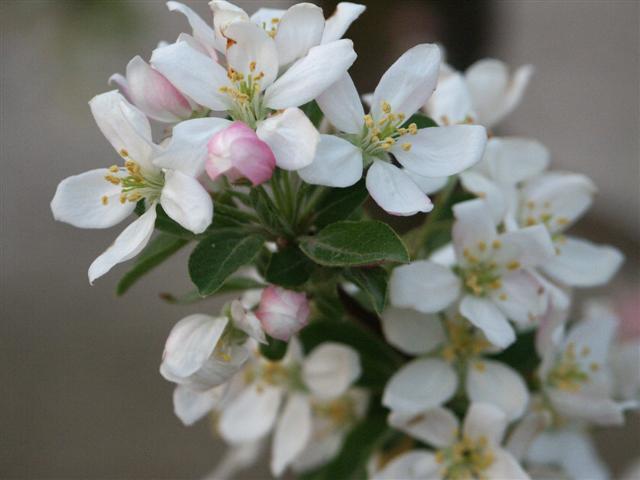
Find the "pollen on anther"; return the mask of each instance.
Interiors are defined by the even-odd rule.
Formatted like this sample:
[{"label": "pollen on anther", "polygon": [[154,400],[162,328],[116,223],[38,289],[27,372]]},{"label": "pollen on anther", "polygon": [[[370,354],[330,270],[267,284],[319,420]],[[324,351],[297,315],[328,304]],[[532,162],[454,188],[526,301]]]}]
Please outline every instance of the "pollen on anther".
[{"label": "pollen on anther", "polygon": [[401,145],[402,150],[409,152],[412,146],[412,144],[410,143],[405,143]]},{"label": "pollen on anther", "polygon": [[119,153],[122,157],[126,157],[125,158],[129,156],[129,154],[127,150],[123,148],[123,149],[120,150]]},{"label": "pollen on anther", "polygon": [[101,203],[106,206],[107,204],[108,206],[109,199],[107,195],[101,197]]},{"label": "pollen on anther", "polygon": [[501,248],[502,244],[501,241],[496,239],[492,242],[492,246],[494,249],[498,249]]},{"label": "pollen on anther", "polygon": [[512,261],[507,264],[507,268],[510,270],[514,270],[519,269],[521,265],[520,264],[518,261]]}]

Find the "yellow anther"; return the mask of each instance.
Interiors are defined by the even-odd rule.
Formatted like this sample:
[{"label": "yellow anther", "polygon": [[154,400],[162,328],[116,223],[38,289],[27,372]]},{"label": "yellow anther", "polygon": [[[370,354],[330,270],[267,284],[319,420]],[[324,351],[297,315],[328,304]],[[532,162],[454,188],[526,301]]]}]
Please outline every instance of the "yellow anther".
[{"label": "yellow anther", "polygon": [[108,206],[109,199],[106,195],[101,197],[101,203],[106,206],[107,204]]},{"label": "yellow anther", "polygon": [[526,202],[526,205],[528,209],[534,209],[535,207],[535,203],[532,201],[530,200]]},{"label": "yellow anther", "polygon": [[111,165],[113,166],[109,167],[109,171],[113,173],[118,173],[119,171],[119,167],[116,165]]},{"label": "yellow anther", "polygon": [[278,24],[280,21],[280,19],[275,17],[271,19],[271,23],[274,24]]},{"label": "yellow anther", "polygon": [[475,362],[473,365],[476,370],[480,372],[484,372],[486,369],[486,367],[484,363],[480,362]]},{"label": "yellow anther", "polygon": [[499,296],[499,298],[501,301],[505,301],[509,298],[508,297],[505,293],[501,293]]},{"label": "yellow anther", "polygon": [[412,144],[410,143],[403,143],[401,147],[403,151],[407,151],[407,152],[411,150]]},{"label": "yellow anther", "polygon": [[372,128],[374,125],[374,123],[371,115],[370,114],[366,114],[364,117],[364,120],[365,124],[368,128]]},{"label": "yellow anther", "polygon": [[412,135],[416,135],[418,131],[418,129],[416,123],[412,123],[408,125],[408,127],[409,133]]},{"label": "yellow anther", "polygon": [[565,217],[560,217],[556,219],[556,221],[558,224],[563,226],[568,224],[569,223],[569,219]]},{"label": "yellow anther", "polygon": [[581,350],[580,354],[584,357],[589,355],[591,352],[591,351],[590,347],[586,346],[584,346]]},{"label": "yellow anther", "polygon": [[478,247],[480,251],[485,251],[487,247],[487,246],[486,242],[481,240],[481,241],[478,242]]},{"label": "yellow anther", "polygon": [[129,154],[127,150],[123,148],[123,149],[120,150],[119,153],[122,157],[126,157],[125,158],[129,156]]},{"label": "yellow anther", "polygon": [[249,65],[249,70],[252,72],[254,72],[256,68],[256,63],[255,61],[251,61]]},{"label": "yellow anther", "polygon": [[507,269],[512,270],[516,270],[520,268],[521,266],[521,264],[517,261],[512,261],[507,264]]},{"label": "yellow anther", "polygon": [[492,246],[494,249],[498,249],[501,248],[502,244],[501,241],[496,239],[492,241]]},{"label": "yellow anther", "polygon": [[397,117],[399,121],[403,121],[406,117],[407,116],[403,113],[399,113],[398,112]]},{"label": "yellow anther", "polygon": [[600,369],[599,364],[595,363],[591,363],[589,367],[592,372],[596,372]]},{"label": "yellow anther", "polygon": [[127,200],[127,195],[125,193],[121,193],[119,197],[119,200],[121,204],[125,204]]},{"label": "yellow anther", "polygon": [[526,225],[529,226],[535,225],[537,223],[534,217],[530,216],[526,218]]},{"label": "yellow anther", "polygon": [[119,185],[121,183],[121,179],[118,177],[111,175],[107,175],[103,178],[109,182],[115,185]]},{"label": "yellow anther", "polygon": [[391,105],[386,101],[382,101],[381,104],[382,111],[386,114],[389,114],[391,111]]}]

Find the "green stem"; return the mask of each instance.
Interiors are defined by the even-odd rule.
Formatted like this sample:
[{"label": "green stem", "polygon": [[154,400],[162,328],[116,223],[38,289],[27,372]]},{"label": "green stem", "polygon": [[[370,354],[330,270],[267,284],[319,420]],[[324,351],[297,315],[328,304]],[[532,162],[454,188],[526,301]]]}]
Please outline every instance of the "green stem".
[{"label": "green stem", "polygon": [[410,248],[411,257],[415,259],[426,243],[434,228],[436,223],[443,214],[444,208],[449,201],[457,185],[458,178],[456,175],[449,178],[447,183],[443,190],[437,196],[433,211],[427,216],[427,220],[425,222],[413,236]]}]

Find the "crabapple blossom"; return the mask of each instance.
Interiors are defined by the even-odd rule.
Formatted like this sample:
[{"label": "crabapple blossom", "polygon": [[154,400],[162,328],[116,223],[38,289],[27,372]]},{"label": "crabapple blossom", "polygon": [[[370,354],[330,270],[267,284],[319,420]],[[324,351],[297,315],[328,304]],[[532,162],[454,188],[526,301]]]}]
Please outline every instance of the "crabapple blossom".
[{"label": "crabapple blossom", "polygon": [[[346,74],[316,99],[326,118],[341,132],[340,136],[322,135],[314,162],[298,172],[307,183],[335,187],[346,187],[355,184],[367,169],[366,182],[370,195],[383,209],[392,214],[405,216],[430,211],[433,207],[424,190],[433,191],[430,178],[438,179],[461,172],[480,160],[486,141],[486,133],[483,127],[466,125],[423,129],[419,130],[415,123],[408,123],[411,117],[435,90],[440,62],[440,51],[436,45],[420,44],[408,50],[383,75],[372,96],[370,112],[365,115],[360,99],[350,76]],[[394,156],[403,168],[393,165],[390,155]]]},{"label": "crabapple blossom", "polygon": [[284,340],[288,340],[296,333],[307,324],[309,315],[309,308],[308,301],[305,294],[296,292],[275,286],[270,286],[263,290],[259,306],[256,312],[256,315],[260,321],[264,330],[271,336],[277,339]]}]

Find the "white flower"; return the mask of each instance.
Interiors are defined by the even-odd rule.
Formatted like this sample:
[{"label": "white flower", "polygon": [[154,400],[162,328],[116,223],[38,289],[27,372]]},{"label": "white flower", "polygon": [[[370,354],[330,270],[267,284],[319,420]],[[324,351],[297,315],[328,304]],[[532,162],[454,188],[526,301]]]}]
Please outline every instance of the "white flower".
[{"label": "white flower", "polygon": [[543,272],[561,284],[573,287],[592,287],[607,283],[619,269],[624,258],[618,249],[605,245],[598,245],[583,239],[564,235],[565,230],[575,223],[588,209],[592,203],[596,190],[592,181],[584,175],[564,172],[549,172],[527,181],[521,189],[518,207],[511,220],[507,219],[507,228],[540,224],[545,226],[553,237],[557,255],[541,266]]},{"label": "white flower", "polygon": [[[244,12],[226,2],[213,2],[216,37],[224,38],[224,47],[217,43],[225,54],[226,67],[184,41],[156,49],[150,63],[184,94],[213,111],[226,112],[235,120],[240,120],[256,130],[258,137],[269,145],[280,168],[296,170],[310,164],[314,158],[319,138],[318,132],[301,110],[297,107],[314,99],[348,70],[356,57],[351,40],[345,39],[319,43],[324,27],[324,19],[319,8],[309,4],[298,4],[284,14],[276,33],[245,19]],[[202,121],[192,127],[187,125],[173,137],[183,139],[172,148],[171,158],[182,158],[184,149],[198,153],[199,162],[205,164],[208,138]],[[310,16],[316,18],[319,10],[320,20],[318,34],[310,38]],[[283,64],[285,60],[293,62],[286,69]],[[189,124],[198,120],[183,122]]]},{"label": "white flower", "polygon": [[[435,88],[440,62],[440,52],[436,45],[420,44],[405,52],[383,75],[373,95],[370,113],[365,115],[360,99],[351,78],[346,74],[316,99],[318,104],[329,121],[341,132],[341,136],[321,135],[315,160],[311,165],[299,171],[300,176],[308,183],[337,187],[348,187],[361,179],[364,169],[368,168],[366,183],[372,198],[387,212],[397,215],[408,215],[430,211],[433,207],[425,191],[434,191],[433,181],[442,186],[442,178],[458,173],[477,162],[481,157],[486,141],[485,128],[478,126],[462,125],[418,130],[415,124],[405,125],[407,121],[429,97]],[[391,163],[391,153],[404,168],[400,169]]]},{"label": "white flower", "polygon": [[152,142],[150,125],[144,114],[130,104],[116,90],[93,97],[90,103],[91,110],[101,131],[124,160],[124,167],[113,166],[89,171],[82,174],[66,178],[59,185],[50,205],[55,219],[82,228],[108,228],[122,221],[133,212],[138,201],[145,200],[146,212],[133,222],[118,236],[113,244],[90,265],[89,272],[90,282],[106,273],[115,265],[136,256],[145,246],[153,233],[156,216],[156,204],[160,204],[168,215],[183,227],[195,233],[202,233],[212,221],[213,205],[209,194],[194,177],[192,172],[179,162],[160,168],[154,162],[160,148]]},{"label": "white flower", "polygon": [[433,313],[443,310],[457,300],[462,292],[459,308],[460,313],[482,331],[492,344],[504,348],[515,340],[515,333],[507,318],[523,327],[527,326],[546,310],[546,296],[541,284],[528,270],[545,262],[554,255],[553,245],[546,229],[540,225],[529,227],[516,231],[499,234],[484,201],[478,199],[459,203],[454,206],[455,221],[453,229],[453,239],[455,254],[455,265],[445,266],[428,260],[418,261],[394,269],[390,281],[390,299],[393,306],[400,307],[409,307],[424,313]]},{"label": "white flower", "polygon": [[307,324],[310,311],[308,301],[305,294],[289,290],[276,286],[271,285],[262,291],[260,303],[256,315],[265,331],[274,338],[287,341]]},{"label": "white flower", "polygon": [[[233,445],[237,445],[255,441],[264,437],[274,430],[271,461],[272,474],[278,476],[302,455],[314,434],[314,416],[332,415],[333,409],[327,406],[347,408],[347,414],[357,407],[344,396],[361,372],[358,354],[352,349],[343,345],[327,342],[317,346],[305,360],[295,338],[290,341],[287,354],[282,361],[274,362],[259,358],[247,364],[243,377],[244,381],[219,411],[218,431],[225,440]],[[317,407],[323,405],[325,409]]]},{"label": "white flower", "polygon": [[632,400],[620,402],[613,399],[613,384],[609,357],[617,326],[617,320],[612,312],[600,306],[592,305],[587,311],[585,318],[571,327],[566,334],[563,334],[564,324],[560,323],[551,334],[543,336],[543,340],[536,343],[542,360],[538,373],[543,389],[553,411],[562,416],[571,419],[582,420],[603,425],[622,424],[624,420],[624,410],[638,406],[638,402]]},{"label": "white flower", "polygon": [[[405,419],[404,425],[409,429],[409,434],[437,449],[435,453],[425,449],[413,450],[402,454],[393,459],[380,471],[373,475],[374,480],[419,479],[440,479],[459,478],[480,479],[484,478],[517,480],[529,478],[516,459],[501,444],[508,422],[506,415],[500,410],[490,404],[480,403],[472,403],[467,412],[461,429],[455,415],[447,409],[441,408],[430,409],[415,417]],[[400,426],[399,420],[395,426]]]},{"label": "white flower", "polygon": [[482,334],[458,315],[447,315],[442,322],[437,315],[420,313],[414,310],[390,307],[382,314],[382,325],[386,340],[405,354],[422,356],[409,362],[391,377],[385,388],[382,403],[393,411],[389,421],[394,424],[396,418],[402,419],[409,415],[439,406],[451,399],[462,381],[467,395],[472,402],[490,403],[504,411],[511,422],[524,414],[529,398],[527,387],[518,373],[510,367],[500,362],[483,358],[482,354],[489,353],[493,350]]},{"label": "white flower", "polygon": [[470,66],[464,74],[457,72],[447,65],[443,66],[438,84],[438,88],[425,107],[425,111],[437,122],[444,125],[449,125],[463,123],[476,123],[489,128],[493,127],[514,110],[521,100],[533,71],[533,67],[529,65],[521,66],[511,74],[507,65],[497,59],[483,59]]}]

